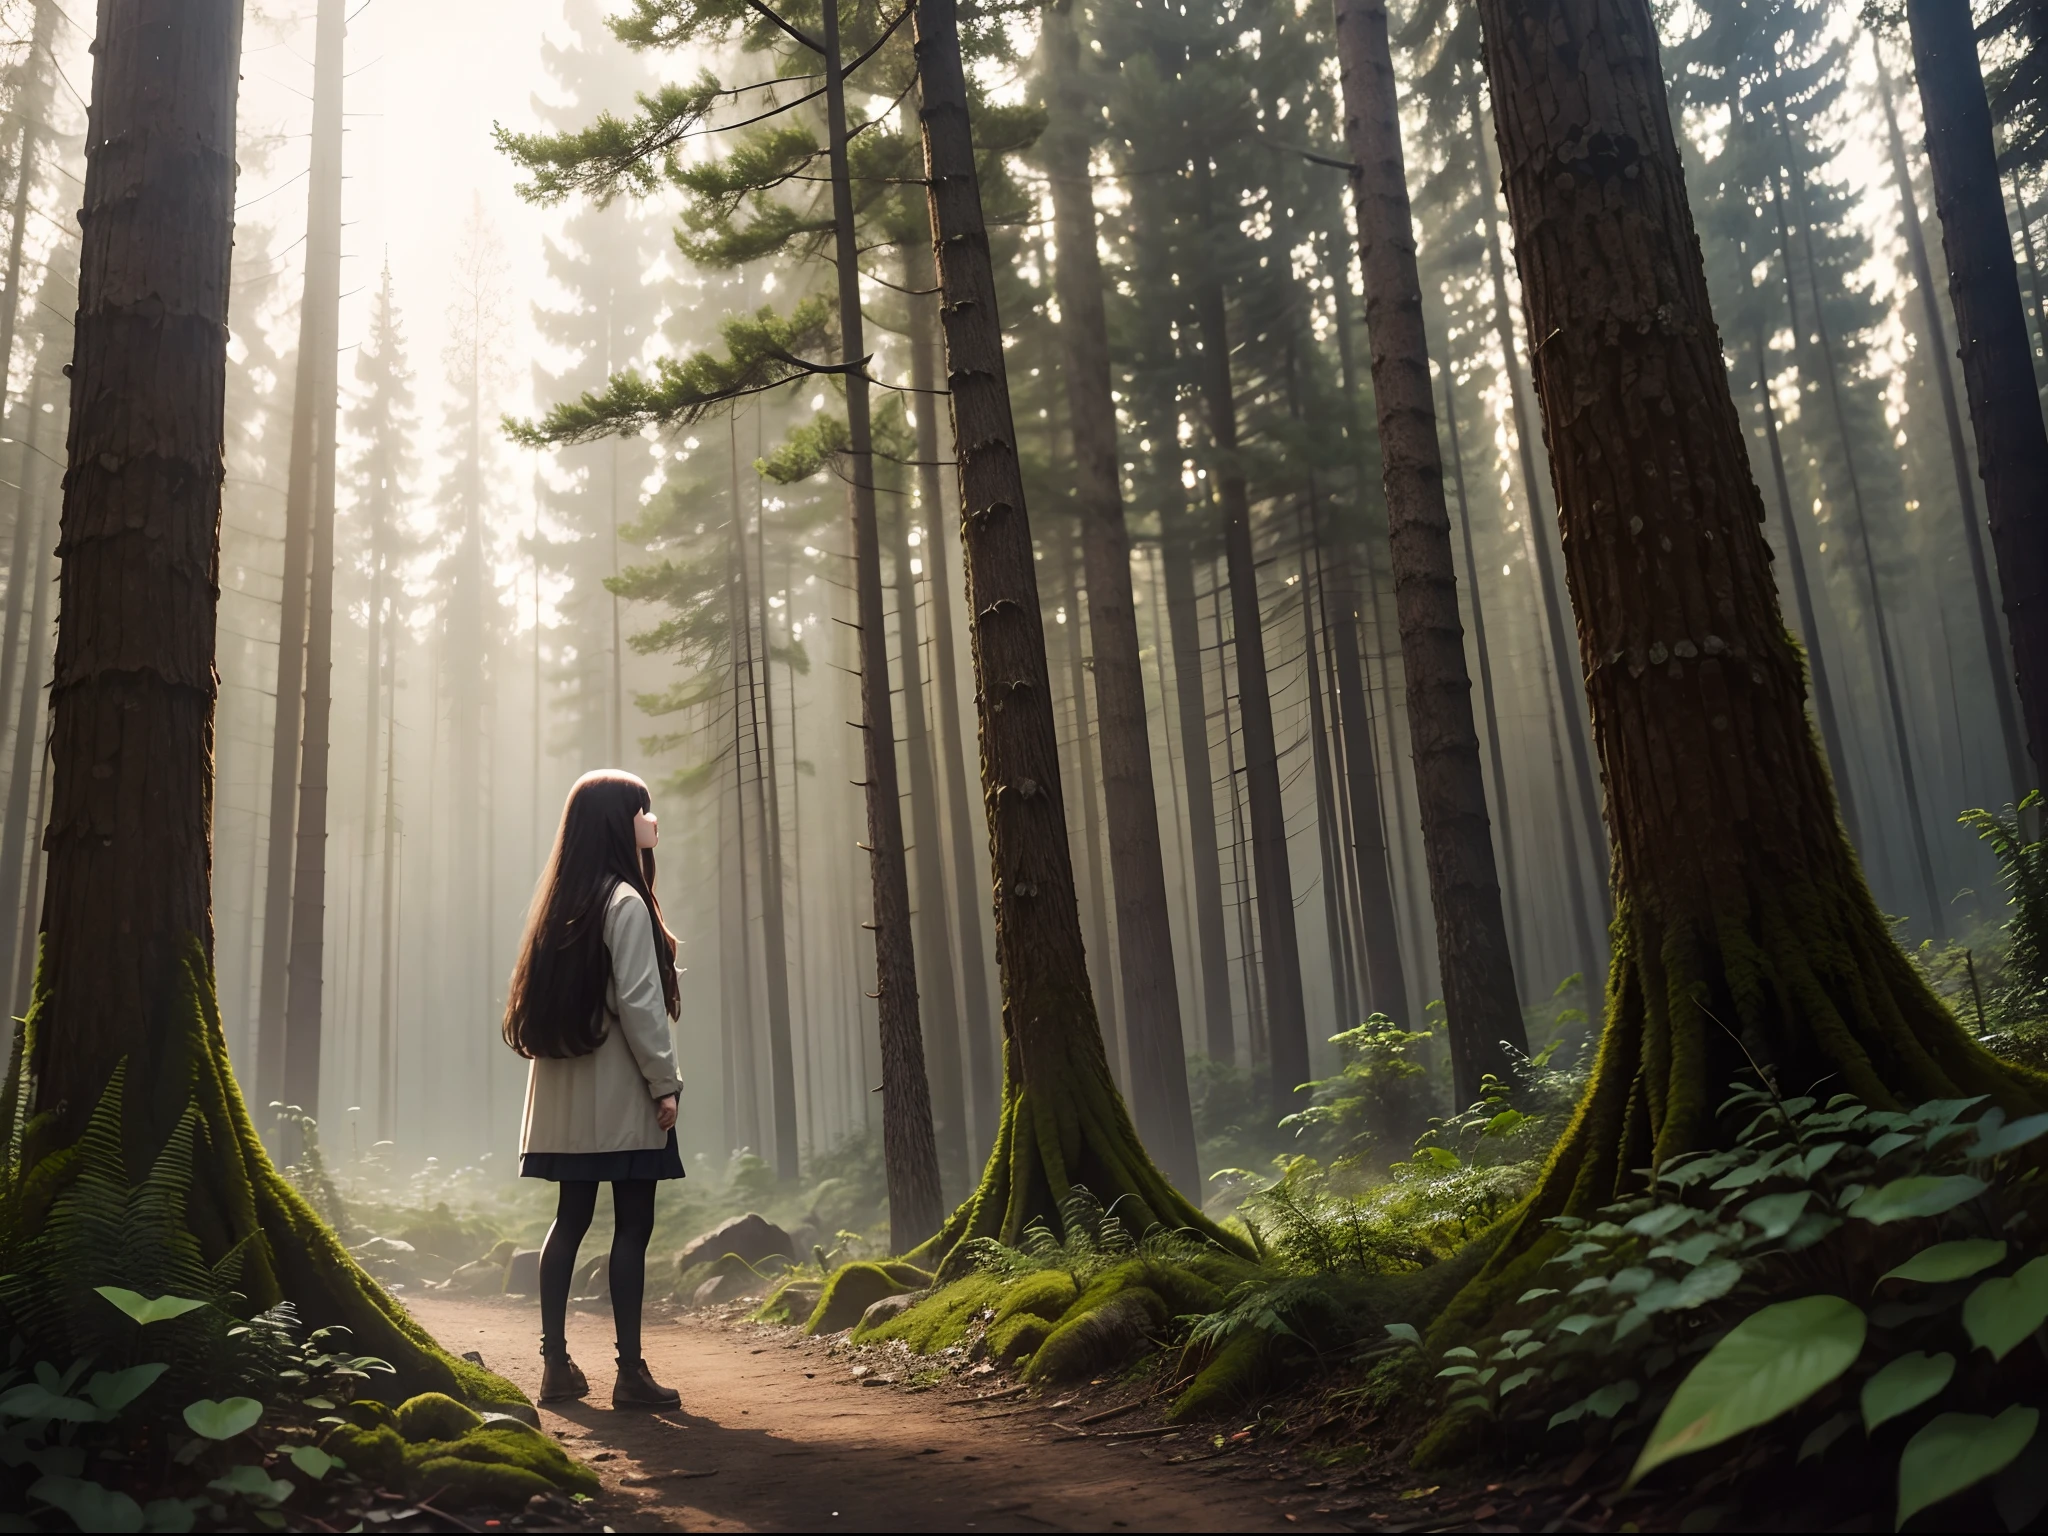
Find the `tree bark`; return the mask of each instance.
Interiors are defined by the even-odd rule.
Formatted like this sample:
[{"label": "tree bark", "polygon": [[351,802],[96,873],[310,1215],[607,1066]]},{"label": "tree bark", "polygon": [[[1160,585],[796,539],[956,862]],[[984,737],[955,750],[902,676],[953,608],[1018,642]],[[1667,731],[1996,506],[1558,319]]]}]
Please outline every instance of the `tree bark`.
[{"label": "tree bark", "polygon": [[870,407],[859,283],[859,251],[847,157],[845,107],[836,4],[825,4],[822,15],[838,293],[850,446],[852,539],[856,578],[866,804],[872,877],[883,1076],[884,1152],[889,1193],[892,1248],[903,1253],[932,1235],[944,1215],[919,1009],[905,847],[899,797],[871,441]]},{"label": "tree bark", "polygon": [[37,1120],[23,1158],[31,1163],[72,1141],[125,1061],[122,1131],[131,1169],[146,1169],[188,1111],[208,1130],[187,1197],[187,1219],[208,1263],[240,1250],[240,1288],[257,1307],[289,1298],[308,1327],[347,1325],[354,1345],[392,1362],[401,1392],[435,1390],[524,1407],[516,1388],[471,1364],[452,1359],[352,1261],[337,1239],[269,1163],[234,1080],[214,998],[209,890],[218,544],[241,6],[230,0],[101,0],[81,214],[83,236],[62,525],[42,958],[29,1020]]},{"label": "tree bark", "polygon": [[1641,1178],[1636,1172],[1731,1133],[1713,1118],[1720,1087],[1756,1060],[1789,1092],[1820,1081],[1883,1107],[1932,1097],[1989,1093],[2014,1110],[2048,1100],[2048,1079],[1996,1061],[1957,1025],[1889,935],[1835,814],[1831,785],[1805,713],[1803,668],[1778,609],[1761,509],[1712,316],[1647,0],[1481,0],[1480,20],[1531,335],[1541,337],[1535,365],[1615,842],[1617,913],[1605,1026],[1590,1085],[1518,1224],[1438,1327],[1471,1326],[1538,1269],[1555,1234],[1546,1217],[1596,1210]]},{"label": "tree bark", "polygon": [[1062,1230],[1061,1202],[1082,1185],[1134,1230],[1188,1226],[1232,1247],[1241,1246],[1179,1194],[1146,1154],[1109,1074],[1085,963],[1068,843],[1033,550],[1009,397],[989,240],[981,208],[954,0],[916,0],[913,18],[926,184],[938,273],[954,435],[999,954],[1004,995],[1005,1079],[1002,1123],[981,1184],[927,1248],[957,1265],[963,1239],[991,1235],[1015,1244],[1034,1220]]},{"label": "tree bark", "polygon": [[1983,648],[1989,667],[2014,804],[2022,800],[2032,783],[2012,693],[2006,646],[2001,632],[1952,370],[1945,323],[1940,308],[1904,143],[1898,125],[1891,77],[1874,30],[1870,38],[1886,125],[1891,168],[1900,205],[1900,218],[1920,303],[1913,306],[1928,371],[1933,373],[1942,405],[1964,537],[1976,599]]},{"label": "tree bark", "polygon": [[1384,7],[1375,0],[1336,0],[1337,39],[1372,359],[1399,626],[1408,690],[1408,706],[1457,1103],[1475,1102],[1487,1074],[1506,1080],[1526,1043],[1495,866],[1463,641],[1409,205]]},{"label": "tree bark", "polygon": [[936,273],[929,248],[913,240],[906,249],[906,286],[917,290],[908,305],[920,506],[924,519],[936,700],[937,754],[945,790],[959,954],[971,1147],[977,1159],[994,1138],[999,1115],[1001,1068],[996,1056],[980,892],[984,882],[976,871],[976,847],[986,841],[966,784],[966,758],[959,706],[959,687],[939,443],[940,392],[936,389],[938,340],[934,333]]},{"label": "tree bark", "polygon": [[1968,0],[1908,0],[1907,11],[1920,90],[1937,214],[1941,222],[1952,306],[1960,335],[1960,353],[2029,751],[2037,785],[2048,750],[2048,507],[2041,494],[2048,481],[2048,446],[1996,163],[1995,148]]},{"label": "tree bark", "polygon": [[[1291,1112],[1311,1072],[1289,853],[1269,683],[1248,486],[1239,454],[1236,400],[1231,372],[1228,315],[1221,280],[1211,271],[1195,277],[1192,304],[1202,343],[1198,380],[1215,457],[1211,470],[1223,516],[1223,541],[1232,623],[1259,931],[1259,950],[1269,1038],[1269,1096],[1276,1118]],[[1195,179],[1206,231],[1214,229],[1206,155],[1196,156]]]},{"label": "tree bark", "polygon": [[1043,13],[1050,117],[1040,147],[1050,183],[1057,254],[1054,273],[1072,441],[1104,792],[1131,1102],[1138,1129],[1161,1166],[1183,1191],[1201,1188],[1187,1087],[1177,975],[1174,959],[1118,458],[1117,407],[1112,392],[1108,332],[1089,163],[1092,144],[1072,0],[1058,0]]}]

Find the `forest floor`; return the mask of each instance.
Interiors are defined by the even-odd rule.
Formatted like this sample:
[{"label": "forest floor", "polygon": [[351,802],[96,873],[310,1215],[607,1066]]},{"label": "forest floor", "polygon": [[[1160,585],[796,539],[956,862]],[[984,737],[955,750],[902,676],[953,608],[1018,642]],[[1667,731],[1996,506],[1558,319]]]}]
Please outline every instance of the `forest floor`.
[{"label": "forest floor", "polygon": [[[1130,1390],[1099,1382],[1094,1391],[1027,1393],[984,1367],[955,1373],[780,1327],[747,1324],[737,1316],[649,1303],[644,1350],[656,1378],[682,1392],[683,1408],[663,1415],[615,1412],[608,1406],[612,1342],[608,1308],[576,1308],[569,1319],[570,1348],[593,1380],[588,1401],[541,1409],[543,1425],[600,1474],[605,1488],[595,1513],[614,1530],[1297,1530],[1598,1529],[1611,1511],[1552,1485],[1532,1500],[1504,1485],[1422,1486],[1405,1466],[1296,1448],[1276,1451],[1247,1425],[1167,1427],[1145,1408],[1122,1412]],[[531,1394],[538,1393],[537,1308],[522,1299],[409,1296],[412,1311],[454,1353],[474,1351]]]}]

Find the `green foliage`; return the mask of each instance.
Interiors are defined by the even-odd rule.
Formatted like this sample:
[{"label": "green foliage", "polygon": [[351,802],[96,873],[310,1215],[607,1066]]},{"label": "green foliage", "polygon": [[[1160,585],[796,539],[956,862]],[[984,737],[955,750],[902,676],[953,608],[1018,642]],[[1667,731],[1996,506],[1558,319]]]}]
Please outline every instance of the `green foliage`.
[{"label": "green foliage", "polygon": [[483,1424],[482,1417],[471,1408],[442,1393],[427,1393],[415,1396],[399,1406],[395,1415],[396,1428],[406,1441],[412,1443],[455,1439]]},{"label": "green foliage", "polygon": [[2025,822],[2028,813],[2039,815],[2043,802],[2040,790],[2030,791],[2018,807],[1999,813],[1977,808],[1958,818],[1988,846],[1995,857],[2010,904],[2003,962],[1987,1003],[2002,1022],[2039,1019],[2048,1009],[2048,839],[2027,837]]},{"label": "green foliage", "polygon": [[[2012,1122],[1979,1099],[1933,1101],[1909,1111],[1871,1109],[1847,1096],[1783,1099],[1768,1087],[1736,1089],[1721,1112],[1742,1127],[1731,1149],[1675,1159],[1657,1172],[1651,1193],[1607,1208],[1599,1220],[1553,1219],[1566,1245],[1548,1263],[1557,1278],[1526,1291],[1514,1308],[1522,1324],[1444,1352],[1437,1366],[1448,1414],[1492,1421],[1510,1443],[1537,1444],[1556,1434],[1619,1438],[1647,1431],[1633,1477],[1771,1425],[1765,1445],[1825,1456],[1846,1439],[1898,1474],[1898,1518],[1980,1481],[2011,1461],[2025,1443],[2010,1412],[2033,1413],[2040,1390],[2037,1362],[2015,1350],[2048,1322],[2048,1258],[2025,1259],[2015,1243],[2037,1244],[2043,1203],[2032,1159],[2048,1115]],[[1945,1445],[1952,1427],[1934,1428],[1959,1412],[2003,1426],[1983,1444],[2011,1449],[1962,1480],[1934,1473],[1927,1454],[1900,1460],[1898,1422]],[[1802,1445],[1797,1427],[1777,1428],[1788,1417],[1812,1422]],[[1947,1469],[1980,1464],[1949,1457]]]},{"label": "green foliage", "polygon": [[1004,1282],[990,1273],[974,1273],[938,1289],[877,1327],[857,1326],[852,1336],[858,1342],[902,1341],[918,1353],[931,1354],[965,1341],[975,1323],[1000,1302]]},{"label": "green foliage", "polygon": [[1324,1157],[1351,1164],[1366,1163],[1390,1147],[1407,1148],[1423,1128],[1423,1097],[1419,1090],[1428,1066],[1413,1055],[1412,1047],[1433,1037],[1429,1031],[1404,1031],[1385,1015],[1376,1013],[1360,1025],[1330,1037],[1341,1053],[1338,1075],[1308,1083],[1313,1098],[1310,1107],[1282,1118],[1279,1125],[1318,1145]]},{"label": "green foliage", "polygon": [[847,1264],[831,1275],[805,1325],[806,1334],[833,1333],[856,1325],[873,1302],[930,1286],[931,1274],[908,1264],[865,1262]]}]

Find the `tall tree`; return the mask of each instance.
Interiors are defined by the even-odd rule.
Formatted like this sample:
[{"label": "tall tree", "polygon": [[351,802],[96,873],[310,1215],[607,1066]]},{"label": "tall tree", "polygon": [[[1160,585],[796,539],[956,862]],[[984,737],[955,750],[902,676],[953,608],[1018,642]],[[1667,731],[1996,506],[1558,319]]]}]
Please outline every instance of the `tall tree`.
[{"label": "tall tree", "polygon": [[214,997],[209,855],[224,385],[235,178],[235,110],[242,8],[232,0],[103,0],[95,43],[63,517],[42,955],[30,1017],[33,1117],[23,1161],[33,1164],[74,1141],[124,1062],[121,1134],[131,1168],[146,1169],[188,1113],[210,1130],[195,1158],[186,1217],[208,1263],[240,1254],[240,1287],[258,1307],[289,1299],[309,1326],[347,1325],[357,1345],[393,1363],[401,1390],[444,1390],[489,1403],[524,1405],[511,1384],[446,1354],[360,1267],[271,1164],[252,1126],[228,1061]]},{"label": "tall tree", "polygon": [[927,189],[938,275],[960,492],[961,535],[973,636],[983,779],[1004,997],[1005,1081],[1002,1125],[979,1187],[927,1247],[951,1260],[965,1239],[993,1235],[1014,1243],[1032,1221],[1061,1224],[1060,1204],[1078,1184],[1136,1228],[1190,1226],[1237,1246],[1179,1194],[1147,1156],[1109,1073],[1086,967],[1068,845],[1051,692],[1017,440],[1012,417],[989,238],[982,212],[955,0],[914,0],[912,15]]},{"label": "tall tree", "polygon": [[1358,230],[1398,616],[1408,687],[1408,706],[1456,1092],[1460,1104],[1476,1101],[1484,1075],[1509,1078],[1512,1050],[1527,1050],[1495,865],[1464,650],[1408,198],[1385,9],[1375,0],[1336,0],[1336,37]]},{"label": "tall tree", "polygon": [[[299,385],[311,398],[295,402],[293,487],[309,476],[313,519],[305,665],[305,689],[286,1001],[284,1095],[311,1116],[319,1114],[326,895],[326,859],[333,648],[343,112],[345,0],[320,0],[316,13],[315,81],[305,289],[300,320]],[[309,464],[301,471],[299,421],[310,419]]]},{"label": "tall tree", "polygon": [[1994,1060],[1952,1018],[1893,940],[1835,814],[1832,788],[1805,714],[1802,666],[1779,613],[1756,488],[1718,341],[1647,0],[1541,0],[1537,7],[1480,0],[1505,185],[1532,334],[1543,337],[1536,375],[1616,846],[1616,944],[1601,1048],[1585,1096],[1512,1235],[1446,1316],[1448,1327],[1486,1312],[1542,1260],[1548,1216],[1597,1209],[1649,1167],[1715,1139],[1714,1090],[1756,1060],[1787,1088],[1827,1080],[1871,1103],[1988,1092],[2014,1108],[2048,1098],[2038,1077]]},{"label": "tall tree", "polygon": [[2032,349],[2021,299],[1969,0],[1907,0],[1906,10],[1917,72],[1937,214],[1940,220],[1967,397],[2002,592],[2027,742],[2038,784],[2048,755],[2048,517],[2039,490],[2048,480],[2048,436],[2034,379]]},{"label": "tall tree", "polygon": [[1055,0],[1045,11],[1043,42],[1049,113],[1041,148],[1050,181],[1057,252],[1054,267],[1086,589],[1125,1032],[1130,1051],[1129,1088],[1138,1129],[1159,1163],[1183,1190],[1199,1188],[1159,826],[1122,492],[1106,313],[1090,165],[1092,140],[1089,124],[1102,120],[1085,95],[1073,0]]}]

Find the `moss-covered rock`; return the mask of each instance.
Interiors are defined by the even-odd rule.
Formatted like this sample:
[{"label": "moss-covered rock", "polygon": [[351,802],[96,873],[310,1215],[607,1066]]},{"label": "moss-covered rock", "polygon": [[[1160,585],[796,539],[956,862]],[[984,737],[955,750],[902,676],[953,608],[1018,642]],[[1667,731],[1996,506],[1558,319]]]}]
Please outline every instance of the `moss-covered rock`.
[{"label": "moss-covered rock", "polygon": [[812,1279],[788,1279],[776,1286],[751,1316],[751,1321],[787,1325],[802,1325],[810,1318],[824,1290],[823,1283]]},{"label": "moss-covered rock", "polygon": [[1021,1315],[1030,1315],[1051,1324],[1057,1322],[1079,1297],[1080,1291],[1072,1275],[1065,1270],[1046,1270],[1026,1275],[1009,1288],[998,1306],[991,1327],[991,1340],[995,1329]]},{"label": "moss-covered rock", "polygon": [[869,1307],[877,1300],[922,1289],[930,1283],[930,1274],[911,1265],[898,1263],[855,1262],[842,1267],[830,1276],[804,1328],[811,1335],[838,1331],[858,1324]]},{"label": "moss-covered rock", "polygon": [[919,1353],[932,1353],[963,1342],[978,1315],[1001,1302],[1006,1287],[997,1277],[977,1272],[946,1285],[878,1327],[857,1327],[852,1338],[861,1342],[900,1340]]},{"label": "moss-covered rock", "polygon": [[1031,1358],[1052,1332],[1055,1325],[1041,1316],[1028,1312],[1019,1312],[990,1324],[985,1339],[987,1349],[993,1359],[1006,1366],[1014,1366]]},{"label": "moss-covered rock", "polygon": [[370,1486],[395,1488],[403,1484],[406,1443],[391,1425],[362,1426],[346,1423],[332,1427],[321,1443],[323,1448],[341,1460],[347,1470]]},{"label": "moss-covered rock", "polygon": [[1270,1378],[1274,1356],[1269,1335],[1250,1329],[1232,1338],[1204,1364],[1191,1384],[1169,1408],[1165,1418],[1174,1423],[1197,1421],[1229,1414],[1260,1392]]},{"label": "moss-covered rock", "polygon": [[396,1427],[406,1442],[413,1444],[453,1440],[470,1431],[481,1427],[483,1420],[476,1411],[442,1393],[424,1393],[409,1399],[396,1410]]},{"label": "moss-covered rock", "polygon": [[357,1398],[343,1407],[342,1412],[353,1424],[366,1429],[372,1429],[381,1425],[396,1428],[397,1418],[392,1409],[381,1401],[367,1398]]},{"label": "moss-covered rock", "polygon": [[516,1509],[526,1504],[532,1497],[557,1491],[548,1480],[518,1466],[497,1462],[484,1462],[452,1457],[438,1457],[418,1463],[412,1470],[413,1485],[421,1490],[420,1497],[430,1497],[437,1505],[459,1509]]},{"label": "moss-covered rock", "polygon": [[1145,1350],[1165,1327],[1171,1315],[1165,1300],[1145,1286],[1129,1286],[1098,1297],[1093,1285],[1037,1348],[1026,1376],[1031,1381],[1075,1381],[1123,1363]]},{"label": "moss-covered rock", "polygon": [[1411,1465],[1419,1471],[1443,1470],[1474,1461],[1498,1450],[1498,1439],[1494,1423],[1480,1414],[1467,1412],[1440,1417],[1418,1444],[1411,1457]]},{"label": "moss-covered rock", "polygon": [[456,1438],[412,1447],[406,1451],[406,1462],[416,1472],[430,1464],[450,1459],[513,1466],[539,1478],[550,1486],[568,1492],[594,1495],[600,1488],[595,1472],[572,1458],[545,1435],[510,1426],[492,1425],[470,1431]]}]

